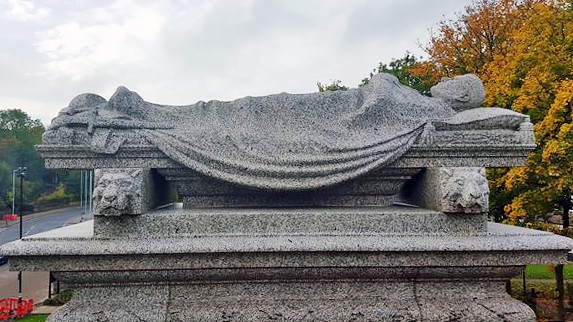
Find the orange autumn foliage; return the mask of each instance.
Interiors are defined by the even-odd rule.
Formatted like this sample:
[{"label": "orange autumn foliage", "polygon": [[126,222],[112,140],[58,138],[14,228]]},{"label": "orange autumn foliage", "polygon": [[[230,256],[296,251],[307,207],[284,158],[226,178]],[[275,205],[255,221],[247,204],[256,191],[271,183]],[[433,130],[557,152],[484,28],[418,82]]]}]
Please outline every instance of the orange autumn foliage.
[{"label": "orange autumn foliage", "polygon": [[434,84],[444,77],[450,77],[461,74],[473,73],[483,77],[485,64],[492,60],[494,55],[498,53],[505,53],[507,48],[511,43],[509,38],[513,30],[522,24],[524,19],[523,8],[529,7],[533,1],[503,0],[478,0],[474,5],[466,7],[465,12],[459,15],[456,20],[449,20],[440,22],[436,33],[432,35],[430,42],[424,49],[429,56],[429,60],[421,63],[410,70],[412,74],[426,79],[429,83]]},{"label": "orange autumn foliage", "polygon": [[501,170],[490,170],[491,209],[502,213],[509,222],[535,221],[558,210],[565,218],[572,207],[571,197],[573,186],[573,0],[478,0],[454,21],[443,21],[425,50],[431,58],[409,70],[415,76],[433,77],[431,81],[435,81],[444,76],[467,73],[475,73],[483,80],[486,91],[486,106],[496,106],[513,109],[518,112],[528,114],[534,124],[535,135],[538,146],[528,158],[526,167]]}]

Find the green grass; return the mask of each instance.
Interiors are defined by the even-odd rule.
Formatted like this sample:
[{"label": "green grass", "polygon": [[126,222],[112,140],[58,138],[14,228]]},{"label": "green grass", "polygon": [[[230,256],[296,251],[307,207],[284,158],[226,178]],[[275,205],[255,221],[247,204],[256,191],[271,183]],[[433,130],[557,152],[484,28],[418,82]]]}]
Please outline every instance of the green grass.
[{"label": "green grass", "polygon": [[[553,298],[557,298],[556,285],[554,280],[544,279],[526,279],[526,292],[528,292],[533,288],[538,292],[542,294],[546,297]],[[521,300],[524,300],[523,293],[523,285],[521,277],[517,278],[513,278],[511,281],[512,296]]]},{"label": "green grass", "polygon": [[[553,265],[527,265],[525,272],[526,278],[526,292],[529,292],[532,288],[542,296],[548,298],[557,298],[556,283]],[[564,267],[564,276],[565,290],[568,297],[572,297],[573,301],[573,264],[566,264]],[[516,298],[523,300],[523,280],[521,274],[512,278],[511,283],[512,295]]]},{"label": "green grass", "polygon": [[[554,270],[554,265],[527,265],[526,270],[526,279],[555,279]],[[566,264],[563,271],[564,273],[564,280],[573,280],[573,264]]]},{"label": "green grass", "polygon": [[16,321],[21,322],[45,322],[48,316],[47,314],[35,314],[33,315],[29,315],[21,319],[16,320]]}]

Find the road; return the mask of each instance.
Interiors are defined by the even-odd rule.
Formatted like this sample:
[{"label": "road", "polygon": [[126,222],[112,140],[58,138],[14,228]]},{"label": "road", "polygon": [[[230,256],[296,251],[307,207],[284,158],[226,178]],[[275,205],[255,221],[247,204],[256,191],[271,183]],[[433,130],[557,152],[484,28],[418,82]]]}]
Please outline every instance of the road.
[{"label": "road", "polygon": [[[78,222],[82,214],[83,207],[73,207],[71,208],[66,208],[47,212],[40,214],[32,214],[24,217],[23,228],[23,237],[62,227],[68,224]],[[19,225],[17,222],[12,225],[4,229],[0,228],[0,245],[19,239]]]},{"label": "road", "polygon": [[[83,208],[77,207],[57,210],[39,214],[32,214],[24,217],[23,228],[23,236],[31,235],[61,227],[69,224],[78,222],[82,216]],[[22,292],[24,298],[34,298],[34,302],[38,303],[44,300],[48,294],[49,272],[23,272],[22,283]],[[18,272],[9,271],[9,264],[0,266],[0,298],[14,297],[18,297],[18,282],[17,278]],[[19,238],[19,224],[16,223],[6,228],[0,228],[0,245],[15,240]]]},{"label": "road", "polygon": [[[23,298],[34,298],[34,303],[38,303],[47,298],[48,294],[49,272],[23,272],[22,281],[22,292]],[[8,265],[0,266],[0,298],[18,297],[18,279],[17,281],[18,272],[8,270]]]}]

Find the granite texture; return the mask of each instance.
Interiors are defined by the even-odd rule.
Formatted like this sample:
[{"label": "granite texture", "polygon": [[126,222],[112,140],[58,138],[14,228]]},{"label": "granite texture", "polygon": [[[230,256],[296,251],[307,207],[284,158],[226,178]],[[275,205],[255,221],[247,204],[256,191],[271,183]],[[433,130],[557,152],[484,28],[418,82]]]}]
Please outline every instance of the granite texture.
[{"label": "granite texture", "polygon": [[[88,146],[90,151],[114,155],[124,146],[146,144],[155,147],[172,160],[188,168],[208,176],[241,185],[264,189],[281,190],[306,190],[327,187],[353,179],[398,160],[418,143],[432,146],[437,131],[432,122],[446,121],[455,116],[454,102],[461,103],[455,108],[477,107],[484,97],[478,93],[483,86],[477,77],[468,75],[452,79],[436,86],[437,97],[428,97],[400,84],[396,78],[388,74],[377,74],[367,85],[346,91],[294,95],[285,93],[260,97],[248,97],[230,102],[209,101],[181,107],[156,105],[146,102],[137,94],[122,87],[105,103],[100,99],[85,99],[86,94],[76,100],[55,119],[42,140],[46,150],[73,145]],[[507,130],[506,120],[496,115],[484,120],[480,113],[462,111],[460,116],[471,131],[489,132],[498,137],[515,136],[516,129]],[[512,144],[527,150],[531,148],[531,140],[524,142],[517,141]],[[481,145],[495,144],[496,140],[480,141]],[[463,125],[453,119],[451,123],[463,129]],[[528,120],[523,116],[522,124]],[[513,116],[514,112],[506,111]]]},{"label": "granite texture", "polygon": [[[252,284],[239,283],[233,284],[193,285],[183,285],[174,291],[179,296],[174,296],[171,303],[177,305],[185,305],[190,308],[186,310],[178,310],[172,321],[220,321],[223,314],[231,321],[270,321],[274,320],[293,321],[451,321],[459,320],[478,321],[536,321],[533,312],[524,304],[506,295],[502,283],[490,283],[484,282],[471,285],[465,283],[407,282],[385,283],[374,281],[365,282],[359,281],[324,281],[311,283],[268,284],[264,283]],[[426,291],[434,291],[430,295]]]},{"label": "granite texture", "polygon": [[512,266],[533,263],[565,263],[567,251],[573,248],[573,240],[548,233],[510,226],[489,223],[487,232],[473,234],[445,235],[406,235],[397,233],[344,235],[285,234],[266,236],[252,236],[154,237],[127,239],[94,238],[88,222],[79,228],[84,231],[84,235],[73,233],[66,237],[57,237],[64,231],[78,229],[68,228],[25,238],[2,246],[0,251],[10,258],[11,269],[23,268],[30,262],[28,269],[47,270],[69,270],[71,264],[75,270],[103,269],[109,265],[133,269],[155,269],[224,267],[228,265],[235,267],[248,266],[268,267],[273,265],[318,266],[375,266],[382,261],[388,267],[431,266],[444,266],[446,261],[456,265],[463,259],[467,265],[486,266]]},{"label": "granite texture", "polygon": [[[207,276],[211,273],[217,273],[223,276],[235,276],[239,274],[257,274],[273,267],[280,269],[270,271],[279,274],[289,274],[282,268],[293,267],[293,271],[302,271],[306,268],[354,267],[363,269],[383,265],[387,267],[407,267],[416,268],[428,266],[436,266],[457,267],[463,263],[464,267],[477,266],[472,270],[466,270],[465,274],[475,274],[485,267],[522,266],[527,264],[566,263],[563,258],[564,250],[506,251],[485,251],[470,253],[459,251],[426,252],[360,251],[341,251],[294,253],[283,251],[267,251],[263,253],[251,252],[233,253],[197,253],[129,254],[67,255],[33,256],[29,255],[17,256],[9,254],[11,270],[42,271],[64,271],[89,272],[112,271],[114,276],[121,276],[121,271],[174,270],[196,270],[198,276]],[[248,273],[248,269],[257,269],[256,273]],[[452,277],[442,276],[445,281]]]},{"label": "granite texture", "polygon": [[[424,143],[416,144],[398,160],[383,168],[415,168],[438,167],[506,167],[525,165],[525,161],[528,155],[535,147],[532,130],[524,132],[520,131],[508,131],[502,136],[490,131],[480,131],[480,133],[456,132],[438,132],[432,143]],[[35,147],[45,160],[45,167],[52,169],[123,168],[130,167],[134,168],[181,169],[186,169],[185,166],[171,159],[157,148],[150,145],[124,145],[116,154],[112,155],[97,153],[84,146],[70,145],[63,146],[53,145],[40,145]],[[510,140],[514,143],[505,142]],[[477,137],[481,141],[476,141]]]},{"label": "granite texture", "polygon": [[377,280],[392,281],[419,280],[466,281],[480,279],[502,282],[523,272],[524,266],[482,266],[478,268],[457,266],[399,267],[388,267],[378,262],[378,266],[334,267],[318,266],[310,267],[244,267],[199,269],[123,270],[107,271],[103,270],[85,271],[53,271],[53,276],[63,283],[76,285],[122,284],[127,285],[177,283],[222,282],[235,282],[280,281],[285,283],[290,281],[307,282],[322,280]]},{"label": "granite texture", "polygon": [[[439,121],[435,121],[432,123],[435,129],[439,131],[463,131],[488,130],[500,130],[504,129],[509,130],[519,130],[522,125],[530,123],[530,117],[526,115],[502,108],[491,107],[489,108],[474,108],[463,113],[459,113],[446,119]],[[468,122],[468,118],[473,121]]]},{"label": "granite texture", "polygon": [[432,87],[430,90],[431,95],[444,101],[457,111],[461,111],[478,107],[482,104],[485,98],[485,92],[483,84],[477,76],[473,74],[468,74],[464,75],[460,75],[452,78],[442,78],[441,82]]},{"label": "granite texture", "polygon": [[121,169],[95,169],[95,187],[93,191],[94,216],[109,216],[138,215],[149,211],[159,206],[173,202],[175,198],[168,183],[154,171],[149,169],[142,169],[125,168]]},{"label": "granite texture", "polygon": [[394,202],[398,193],[406,181],[410,180],[413,175],[421,170],[416,168],[381,168],[373,171],[358,178],[350,180],[344,183],[320,189],[297,191],[271,191],[242,186],[207,177],[189,169],[159,169],[159,173],[164,176],[166,180],[173,183],[177,188],[178,193],[183,197],[184,208],[238,208],[247,207],[264,208],[276,206],[281,207],[314,207],[347,206],[388,206]]},{"label": "granite texture", "polygon": [[524,304],[512,298],[505,293],[502,281],[483,281],[470,284],[464,281],[445,283],[431,281],[323,280],[319,281],[290,283],[262,281],[258,283],[224,282],[160,285],[153,286],[131,285],[105,287],[86,287],[76,290],[72,301],[55,312],[47,321],[282,321],[451,321],[460,320],[483,321],[536,321],[533,312]]},{"label": "granite texture", "polygon": [[141,214],[147,210],[146,200],[144,200],[143,183],[143,171],[140,169],[123,169],[103,170],[95,169],[95,186],[93,193],[94,216],[115,216]]},{"label": "granite texture", "polygon": [[[484,98],[483,85],[474,74],[446,79],[432,89],[433,97],[426,97],[402,85],[392,75],[375,75],[368,85],[346,91],[294,95],[285,93],[260,97],[247,97],[231,102],[209,101],[187,106],[165,106],[148,103],[137,94],[121,86],[109,100],[93,94],[80,94],[54,119],[39,148],[49,168],[97,168],[94,221],[35,235],[1,246],[0,253],[9,257],[11,270],[52,271],[59,280],[75,290],[73,300],[53,314],[49,321],[516,321],[535,321],[531,309],[505,294],[505,281],[521,272],[528,263],[564,263],[573,240],[552,234],[486,222],[488,192],[482,167],[522,165],[535,144],[529,117],[508,110],[479,108]],[[185,209],[153,208],[171,201],[171,187],[177,187]],[[423,208],[398,202],[409,201]]]},{"label": "granite texture", "polygon": [[101,238],[166,238],[220,236],[240,236],[253,237],[257,236],[296,235],[351,236],[381,234],[398,234],[403,235],[428,234],[473,234],[486,231],[486,214],[469,214],[462,216],[406,206],[377,207],[368,207],[282,208],[275,209],[247,208],[234,209],[226,208],[208,208],[155,211],[135,217],[109,218],[95,218],[94,235]]},{"label": "granite texture", "polygon": [[471,214],[487,213],[489,209],[489,189],[484,168],[461,167],[453,168],[441,167],[443,168],[429,168],[425,169],[405,186],[402,192],[402,198],[407,201],[411,202],[422,207],[451,214]]},{"label": "granite texture", "polygon": [[[351,233],[336,235],[307,233],[267,235],[190,236],[161,230],[138,236],[101,238],[93,234],[93,221],[33,236],[1,246],[0,251],[10,257],[10,270],[50,270],[62,282],[76,290],[72,301],[51,315],[50,321],[296,321],[301,319],[335,321],[345,320],[364,321],[448,321],[455,320],[488,321],[534,321],[534,314],[528,307],[505,294],[505,281],[523,270],[525,264],[566,262],[565,254],[573,247],[571,239],[547,233],[515,227],[489,223],[485,232],[454,234]],[[412,208],[412,214],[432,214],[437,212]],[[188,217],[191,210],[179,210]],[[175,216],[178,210],[164,212]],[[399,210],[389,208],[386,214]],[[99,219],[121,219],[125,217],[107,218]],[[227,212],[238,214],[236,209]],[[146,218],[146,214],[134,218]]]},{"label": "granite texture", "polygon": [[104,322],[127,321],[140,321],[144,322],[159,321],[165,321],[168,311],[169,287],[161,285],[132,285],[128,287],[108,286],[74,288],[72,300],[63,307],[57,310],[48,317],[47,322],[64,321],[91,321]]}]

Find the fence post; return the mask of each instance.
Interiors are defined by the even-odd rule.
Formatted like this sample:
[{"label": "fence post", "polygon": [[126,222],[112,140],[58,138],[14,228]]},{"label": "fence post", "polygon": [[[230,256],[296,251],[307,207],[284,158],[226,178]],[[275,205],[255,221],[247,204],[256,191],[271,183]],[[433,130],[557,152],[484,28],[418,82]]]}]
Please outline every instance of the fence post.
[{"label": "fence post", "polygon": [[558,312],[559,320],[561,321],[565,321],[565,315],[564,300],[565,296],[564,285],[564,281],[563,270],[564,266],[563,264],[559,264],[555,266],[555,270],[556,286],[558,294]]}]

